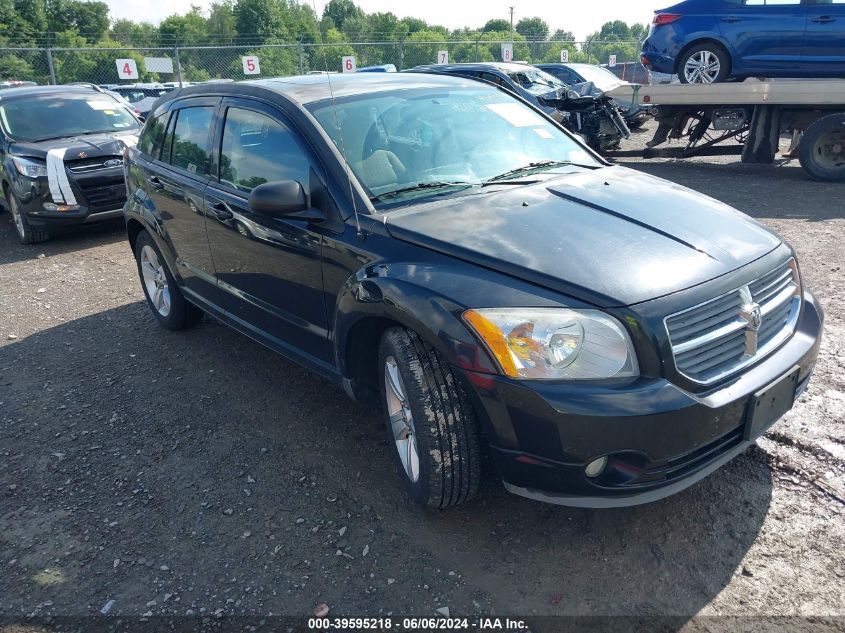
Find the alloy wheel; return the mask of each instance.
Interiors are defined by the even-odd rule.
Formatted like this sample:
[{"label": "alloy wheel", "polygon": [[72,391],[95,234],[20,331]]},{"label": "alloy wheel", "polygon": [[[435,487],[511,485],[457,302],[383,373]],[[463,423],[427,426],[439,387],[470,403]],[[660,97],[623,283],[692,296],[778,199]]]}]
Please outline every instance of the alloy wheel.
[{"label": "alloy wheel", "polygon": [[389,421],[394,438],[395,446],[406,474],[411,481],[416,482],[420,475],[420,459],[414,430],[413,415],[408,402],[407,392],[394,356],[389,356],[385,359],[384,376],[386,398]]},{"label": "alloy wheel", "polygon": [[144,245],[140,256],[141,270],[144,284],[151,302],[155,308],[162,317],[167,317],[171,309],[171,296],[164,268],[160,262],[156,252],[150,245]]},{"label": "alloy wheel", "polygon": [[684,75],[688,83],[696,83],[709,84],[714,82],[717,78],[721,70],[721,64],[718,57],[714,52],[707,50],[701,50],[691,55],[684,65]]}]

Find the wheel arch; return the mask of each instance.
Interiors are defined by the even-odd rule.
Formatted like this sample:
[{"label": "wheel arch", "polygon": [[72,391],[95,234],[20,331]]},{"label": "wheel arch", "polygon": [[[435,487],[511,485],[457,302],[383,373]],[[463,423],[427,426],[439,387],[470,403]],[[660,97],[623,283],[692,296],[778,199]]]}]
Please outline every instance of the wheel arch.
[{"label": "wheel arch", "polygon": [[696,46],[709,43],[717,46],[723,50],[726,55],[729,64],[727,77],[731,75],[734,65],[733,58],[727,44],[717,38],[711,35],[696,38],[684,45],[675,58],[674,69],[674,74],[679,74],[681,61],[689,50]]}]

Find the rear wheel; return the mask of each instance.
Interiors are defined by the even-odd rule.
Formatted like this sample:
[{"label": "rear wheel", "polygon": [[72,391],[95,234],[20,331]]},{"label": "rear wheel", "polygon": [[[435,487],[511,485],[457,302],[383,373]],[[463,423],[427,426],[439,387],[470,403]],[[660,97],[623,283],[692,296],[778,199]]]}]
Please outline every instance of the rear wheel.
[{"label": "rear wheel", "polygon": [[6,203],[18,237],[22,244],[32,244],[46,241],[49,237],[49,233],[44,227],[32,226],[21,209],[19,204],[12,190],[6,192]]},{"label": "rear wheel", "polygon": [[801,166],[810,177],[816,180],[834,182],[845,181],[845,112],[822,117],[808,127],[800,140],[799,149],[799,158]]},{"label": "rear wheel", "polygon": [[481,472],[478,426],[474,410],[451,368],[438,353],[415,333],[400,327],[390,328],[383,336],[379,348],[380,376],[389,443],[409,496],[416,502],[425,507],[440,509],[460,504],[472,498],[478,490]]},{"label": "rear wheel", "polygon": [[195,326],[202,318],[202,311],[184,298],[157,246],[147,231],[141,231],[136,239],[135,250],[138,269],[144,293],[151,311],[161,325],[170,330],[179,330]]},{"label": "rear wheel", "polygon": [[700,83],[705,84],[724,82],[727,78],[730,70],[730,59],[726,50],[716,43],[706,42],[692,47],[683,54],[678,63],[678,75],[681,83],[690,84]]}]

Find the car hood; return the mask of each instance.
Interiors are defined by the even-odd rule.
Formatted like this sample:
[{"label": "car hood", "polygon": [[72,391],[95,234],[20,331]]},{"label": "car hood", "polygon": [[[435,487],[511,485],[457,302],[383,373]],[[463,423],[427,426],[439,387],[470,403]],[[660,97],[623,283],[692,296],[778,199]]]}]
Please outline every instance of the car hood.
[{"label": "car hood", "polygon": [[106,133],[75,136],[38,142],[12,142],[9,147],[9,154],[45,160],[48,150],[66,148],[66,160],[74,160],[78,158],[119,155],[123,153],[124,145],[134,145],[137,140],[139,130],[134,131],[110,134]]},{"label": "car hood", "polygon": [[781,242],[780,238],[749,217],[720,202],[676,184],[621,167],[572,172],[540,183],[475,195],[455,197],[409,207],[385,215],[387,228],[395,238],[463,259],[554,290],[601,307],[631,305],[683,290],[737,269],[775,249]]}]

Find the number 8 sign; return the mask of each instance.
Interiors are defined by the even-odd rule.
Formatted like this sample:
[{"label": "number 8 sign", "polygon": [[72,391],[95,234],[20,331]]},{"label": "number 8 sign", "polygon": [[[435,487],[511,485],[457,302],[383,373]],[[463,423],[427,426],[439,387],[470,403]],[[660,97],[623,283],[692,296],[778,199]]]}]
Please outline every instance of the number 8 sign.
[{"label": "number 8 sign", "polygon": [[139,77],[136,61],[133,59],[129,58],[127,59],[116,59],[116,64],[118,75],[121,80],[137,80]]},{"label": "number 8 sign", "polygon": [[513,58],[513,43],[507,42],[509,43],[501,43],[501,54],[503,62],[511,62]]},{"label": "number 8 sign", "polygon": [[349,72],[356,72],[356,61],[354,56],[342,56],[342,72],[346,73]]}]

